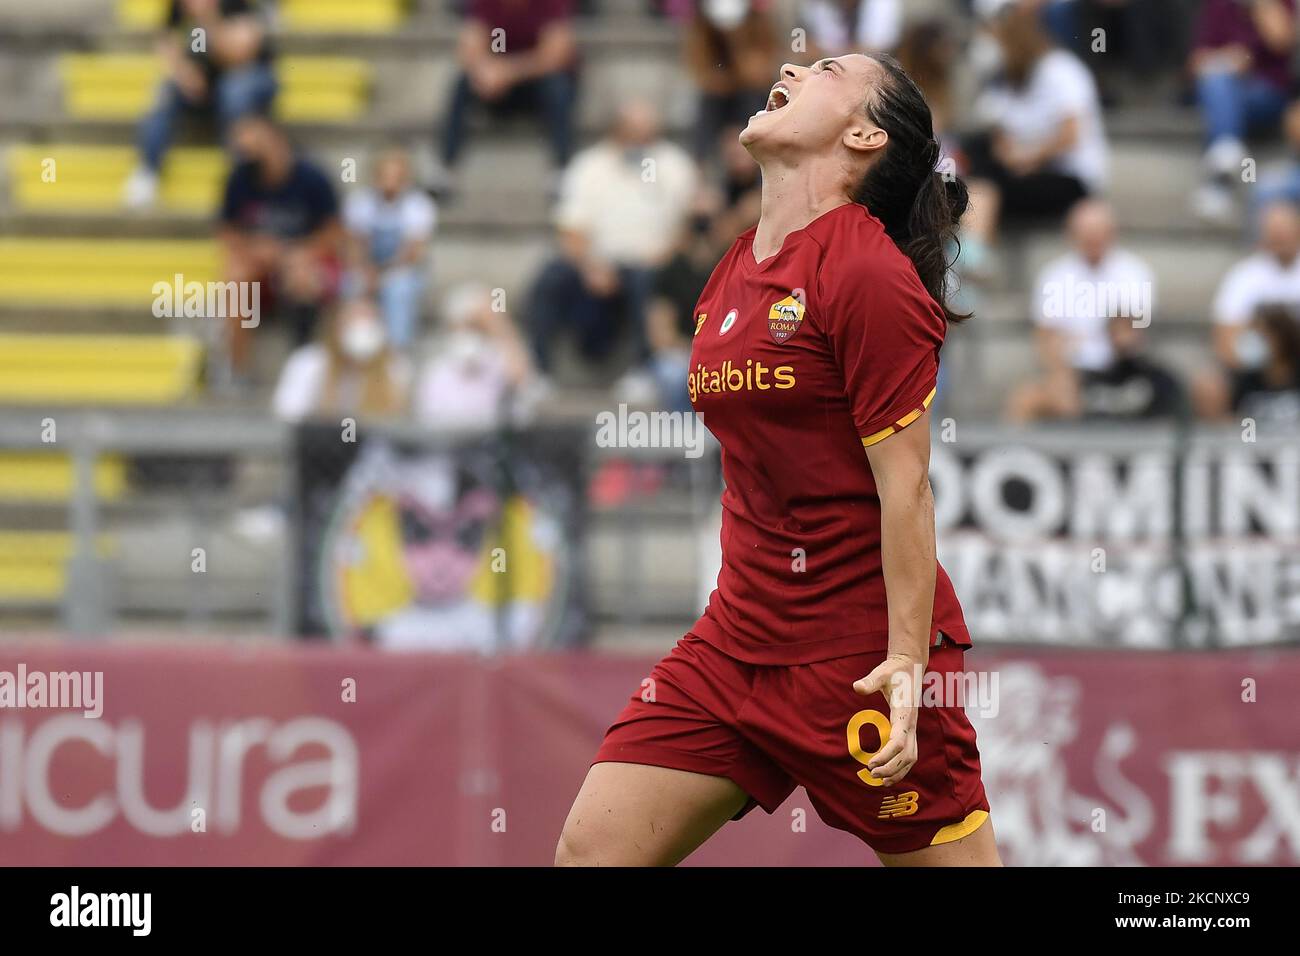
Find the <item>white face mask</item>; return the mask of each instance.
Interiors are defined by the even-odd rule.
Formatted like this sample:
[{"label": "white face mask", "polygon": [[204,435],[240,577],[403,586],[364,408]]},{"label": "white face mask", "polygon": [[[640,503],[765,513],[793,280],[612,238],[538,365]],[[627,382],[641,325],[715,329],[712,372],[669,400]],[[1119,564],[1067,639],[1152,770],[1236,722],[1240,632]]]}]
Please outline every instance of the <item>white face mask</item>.
[{"label": "white face mask", "polygon": [[718,28],[724,30],[730,30],[740,25],[748,15],[750,5],[749,0],[705,0],[703,11],[706,18]]},{"label": "white face mask", "polygon": [[384,330],[379,322],[371,320],[351,321],[343,329],[341,344],[343,351],[350,359],[360,362],[368,361],[383,349],[386,339]]},{"label": "white face mask", "polygon": [[1243,369],[1252,370],[1258,369],[1265,365],[1270,355],[1269,343],[1256,329],[1245,329],[1235,338],[1234,349],[1238,362]]},{"label": "white face mask", "polygon": [[459,365],[476,365],[486,358],[491,352],[491,347],[483,335],[475,331],[467,329],[462,329],[452,333],[447,342],[445,354],[448,360]]}]

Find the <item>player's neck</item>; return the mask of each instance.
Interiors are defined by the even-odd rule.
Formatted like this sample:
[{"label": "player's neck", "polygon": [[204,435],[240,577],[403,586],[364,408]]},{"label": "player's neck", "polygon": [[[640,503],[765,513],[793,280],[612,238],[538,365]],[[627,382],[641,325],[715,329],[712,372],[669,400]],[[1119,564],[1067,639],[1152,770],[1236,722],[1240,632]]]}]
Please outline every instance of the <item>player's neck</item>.
[{"label": "player's neck", "polygon": [[753,257],[760,262],[778,253],[787,237],[831,210],[849,201],[840,191],[827,188],[827,170],[806,160],[797,167],[778,163],[764,164],[763,171],[760,217],[753,243]]}]

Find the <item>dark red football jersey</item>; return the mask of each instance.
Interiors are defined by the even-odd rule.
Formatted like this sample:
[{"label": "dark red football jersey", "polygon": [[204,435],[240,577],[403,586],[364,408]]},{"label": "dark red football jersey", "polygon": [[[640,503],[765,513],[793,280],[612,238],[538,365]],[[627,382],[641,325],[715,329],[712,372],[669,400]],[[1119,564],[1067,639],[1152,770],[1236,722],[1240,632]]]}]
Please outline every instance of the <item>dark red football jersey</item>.
[{"label": "dark red football jersey", "polygon": [[[723,478],[722,568],[708,607],[693,632],[737,659],[760,664],[800,664],[887,648],[888,619],[881,553],[881,506],[865,448],[917,419],[933,399],[946,320],[908,259],[887,236],[881,223],[861,205],[846,203],[788,236],[779,253],[758,265],[752,253],[753,229],[740,237],[714,271],[698,302],[688,387],[692,403],[722,447]],[[938,566],[932,628],[965,647],[971,643],[948,575]]]}]

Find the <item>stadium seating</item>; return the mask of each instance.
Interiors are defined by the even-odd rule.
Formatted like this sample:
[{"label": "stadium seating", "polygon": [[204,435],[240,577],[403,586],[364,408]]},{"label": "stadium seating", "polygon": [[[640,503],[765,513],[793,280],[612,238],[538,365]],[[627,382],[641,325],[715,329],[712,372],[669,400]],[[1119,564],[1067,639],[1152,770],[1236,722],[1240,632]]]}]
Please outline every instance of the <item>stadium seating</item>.
[{"label": "stadium seating", "polygon": [[[191,398],[196,390],[203,347],[193,338],[171,335],[42,335],[0,334],[0,404],[80,404],[113,405],[172,404]],[[0,476],[0,488],[8,480]]]},{"label": "stadium seating", "polygon": [[[56,602],[66,587],[68,559],[73,556],[74,538],[71,533],[54,531],[48,532],[23,531],[19,532],[0,532],[0,600],[9,605],[42,605]],[[97,555],[102,558],[110,557],[116,550],[114,539],[102,535],[97,542]]]},{"label": "stadium seating", "polygon": [[[111,210],[120,208],[124,182],[139,161],[135,149],[128,146],[52,145],[19,145],[9,150],[8,165],[13,202],[22,209],[37,212],[71,212]],[[194,214],[209,215],[219,202],[227,161],[218,148],[177,147],[168,152],[162,172],[159,204],[164,210]]]},{"label": "stadium seating", "polygon": [[[29,504],[67,501],[71,494],[74,486],[74,472],[71,459],[67,455],[56,453],[35,453],[7,451],[0,454],[0,502]],[[126,489],[126,462],[121,456],[105,455],[97,460],[94,467],[94,486],[97,497],[102,501],[115,501],[121,499]]]},{"label": "stadium seating", "polygon": [[[156,57],[149,53],[65,53],[59,63],[67,113],[75,118],[134,120],[146,112],[152,102],[163,73]],[[290,122],[330,121],[340,122],[356,118],[365,110],[372,78],[371,65],[365,61],[349,57],[315,56],[284,56],[275,64],[281,85],[274,110],[280,119]]]},{"label": "stadium seating", "polygon": [[81,308],[108,307],[146,307],[154,300],[154,284],[180,272],[187,281],[208,282],[218,278],[217,245],[211,240],[141,240],[4,237],[0,237],[0,304],[53,305]]},{"label": "stadium seating", "polygon": [[[286,28],[299,31],[362,32],[382,32],[395,29],[402,21],[406,13],[404,0],[282,0],[277,8],[278,19]],[[161,22],[169,0],[119,0],[117,7],[119,22],[126,27],[139,29],[152,28]]]}]

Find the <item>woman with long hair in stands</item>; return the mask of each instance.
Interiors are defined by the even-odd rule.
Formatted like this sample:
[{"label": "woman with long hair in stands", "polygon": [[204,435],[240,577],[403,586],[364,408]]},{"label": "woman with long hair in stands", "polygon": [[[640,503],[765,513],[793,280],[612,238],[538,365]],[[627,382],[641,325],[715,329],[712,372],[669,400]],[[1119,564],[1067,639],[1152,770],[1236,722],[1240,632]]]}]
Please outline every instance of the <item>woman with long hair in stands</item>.
[{"label": "woman with long hair in stands", "polygon": [[887,56],[850,55],[782,69],[764,110],[754,115],[740,137],[763,171],[761,218],[721,260],[697,303],[688,388],[694,407],[723,447],[723,567],[705,614],[638,688],[607,734],[562,830],[557,864],[668,865],[683,859],[725,823],[757,805],[771,813],[801,784],[824,822],[858,836],[889,865],[999,865],[973,732],[960,701],[921,693],[960,669],[970,639],[951,582],[936,560],[933,500],[928,476],[931,403],[936,391],[939,351],[954,315],[947,307],[950,240],[967,203],[964,185],[938,171],[940,152],[925,97],[897,63]]}]

